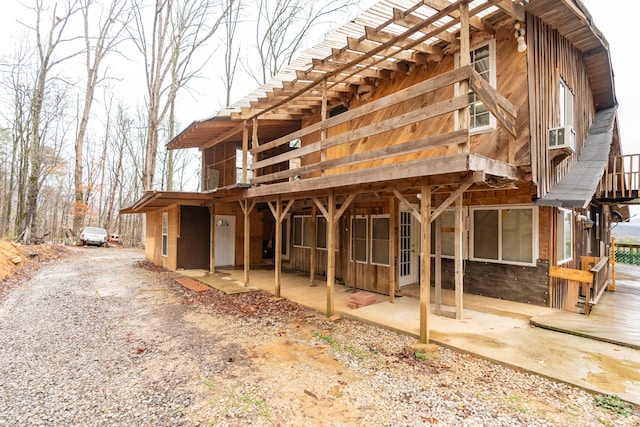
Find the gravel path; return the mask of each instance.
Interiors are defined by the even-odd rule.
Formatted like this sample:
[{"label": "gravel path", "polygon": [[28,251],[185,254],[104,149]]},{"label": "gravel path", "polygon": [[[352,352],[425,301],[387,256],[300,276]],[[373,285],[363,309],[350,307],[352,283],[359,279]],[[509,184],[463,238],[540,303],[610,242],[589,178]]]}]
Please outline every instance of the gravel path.
[{"label": "gravel path", "polygon": [[35,277],[16,286],[0,304],[0,426],[343,426],[411,426],[432,425],[459,426],[640,425],[640,411],[630,406],[624,416],[594,405],[594,396],[582,390],[441,348],[433,354],[411,354],[404,349],[414,339],[349,320],[325,321],[322,315],[289,302],[272,300],[268,294],[260,292],[228,296],[213,290],[198,295],[173,283],[176,274],[159,270],[142,261],[141,251],[109,248],[77,248],[71,258],[42,267]]}]

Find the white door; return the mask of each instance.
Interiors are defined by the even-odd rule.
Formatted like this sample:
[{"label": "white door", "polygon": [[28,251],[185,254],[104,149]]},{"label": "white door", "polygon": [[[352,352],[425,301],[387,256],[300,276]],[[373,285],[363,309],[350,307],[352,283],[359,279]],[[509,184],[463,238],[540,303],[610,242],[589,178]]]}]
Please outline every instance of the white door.
[{"label": "white door", "polygon": [[214,253],[215,259],[215,266],[231,266],[235,265],[235,216],[229,215],[215,215],[215,249]]},{"label": "white door", "polygon": [[399,247],[398,260],[399,282],[400,287],[412,284],[417,282],[418,249],[416,244],[417,242],[418,223],[409,211],[400,210],[399,233]]}]

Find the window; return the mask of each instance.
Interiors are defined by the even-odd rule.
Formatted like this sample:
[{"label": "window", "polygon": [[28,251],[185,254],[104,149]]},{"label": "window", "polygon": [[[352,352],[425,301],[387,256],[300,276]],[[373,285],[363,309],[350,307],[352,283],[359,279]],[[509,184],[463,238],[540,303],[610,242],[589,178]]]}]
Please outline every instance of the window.
[{"label": "window", "polygon": [[162,237],[162,245],[161,252],[164,257],[168,256],[168,212],[163,212],[162,215],[162,225],[161,223],[162,231],[161,229]]},{"label": "window", "polygon": [[327,249],[327,223],[326,219],[322,216],[318,216],[316,220],[317,220],[316,225],[316,247],[319,249]]},{"label": "window", "polygon": [[[311,216],[295,216],[293,223],[293,244],[297,247],[311,248],[313,225]],[[316,216],[316,248],[321,249],[327,249],[327,224],[326,219],[322,216]]]},{"label": "window", "polygon": [[[495,40],[490,40],[474,48],[470,53],[470,64],[491,86],[496,87],[496,69]],[[469,92],[469,129],[474,130],[482,130],[496,127],[495,118],[489,111],[486,106],[474,92]],[[457,60],[459,65],[459,56]]]},{"label": "window", "polygon": [[389,266],[390,237],[389,226],[390,224],[388,215],[381,216],[377,215],[371,216],[371,264]]},{"label": "window", "polygon": [[558,264],[564,263],[572,259],[572,221],[571,223],[572,214],[570,210],[558,208],[557,225],[557,254]]},{"label": "window", "polygon": [[500,262],[505,263],[527,265],[535,265],[535,244],[534,233],[536,221],[535,216],[537,212],[533,207],[500,207],[498,208],[478,208],[472,209],[472,247],[473,253],[472,258],[476,260]]},{"label": "window", "polygon": [[356,262],[365,263],[368,261],[367,240],[367,226],[368,224],[367,217],[353,217],[351,225],[351,260]]},{"label": "window", "polygon": [[560,126],[563,127],[567,126],[569,127],[573,127],[573,118],[574,96],[572,92],[569,88],[565,81],[561,79],[559,91],[560,93]]},{"label": "window", "polygon": [[455,257],[455,234],[453,231],[455,223],[455,210],[446,210],[441,213],[440,217],[431,223],[431,254],[435,256],[436,236],[436,224],[439,223],[441,229],[440,233],[441,249],[441,255],[445,257]]}]

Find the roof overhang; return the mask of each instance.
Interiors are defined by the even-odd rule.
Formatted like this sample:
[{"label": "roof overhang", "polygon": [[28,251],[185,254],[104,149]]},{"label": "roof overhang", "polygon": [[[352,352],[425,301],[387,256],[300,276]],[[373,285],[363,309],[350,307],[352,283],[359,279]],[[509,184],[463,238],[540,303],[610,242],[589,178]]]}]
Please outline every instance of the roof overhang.
[{"label": "roof overhang", "polygon": [[156,191],[146,191],[140,199],[130,206],[120,210],[120,214],[129,214],[142,213],[168,207],[174,205],[197,206],[204,206],[210,203],[213,199],[210,193],[178,192]]}]

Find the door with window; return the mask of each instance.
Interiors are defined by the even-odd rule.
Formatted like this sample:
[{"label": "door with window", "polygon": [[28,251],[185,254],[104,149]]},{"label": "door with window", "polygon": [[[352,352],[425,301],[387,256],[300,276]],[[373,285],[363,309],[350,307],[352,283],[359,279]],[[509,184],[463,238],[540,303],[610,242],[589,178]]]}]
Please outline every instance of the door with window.
[{"label": "door with window", "polygon": [[398,261],[399,283],[400,287],[416,283],[418,279],[417,275],[418,257],[417,237],[419,232],[419,225],[411,212],[404,210],[400,210],[399,217],[399,238]]},{"label": "door with window", "polygon": [[215,249],[214,253],[215,257],[215,266],[231,266],[235,265],[235,216],[231,215],[215,215]]}]

